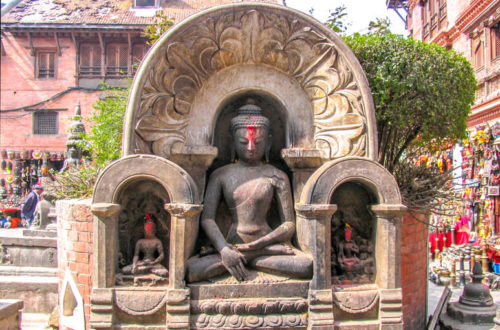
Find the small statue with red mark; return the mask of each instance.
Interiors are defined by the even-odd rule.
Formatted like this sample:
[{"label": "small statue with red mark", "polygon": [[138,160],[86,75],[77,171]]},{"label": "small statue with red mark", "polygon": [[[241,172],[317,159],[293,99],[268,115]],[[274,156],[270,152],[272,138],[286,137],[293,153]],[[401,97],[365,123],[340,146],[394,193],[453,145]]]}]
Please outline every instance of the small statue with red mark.
[{"label": "small statue with red mark", "polygon": [[[123,274],[128,275],[153,274],[162,277],[168,277],[168,270],[160,263],[164,260],[163,243],[155,236],[156,232],[156,226],[149,213],[147,213],[145,217],[144,233],[145,237],[138,240],[135,246],[135,250],[132,264],[125,266],[122,270]],[[139,258],[142,254],[142,259]]]}]

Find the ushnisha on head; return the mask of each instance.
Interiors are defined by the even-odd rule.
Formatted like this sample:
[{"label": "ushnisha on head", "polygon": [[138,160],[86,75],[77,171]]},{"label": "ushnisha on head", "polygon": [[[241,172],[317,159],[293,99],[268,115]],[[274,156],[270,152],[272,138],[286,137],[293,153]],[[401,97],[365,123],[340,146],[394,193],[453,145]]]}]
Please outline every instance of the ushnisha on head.
[{"label": "ushnisha on head", "polygon": [[246,105],[243,106],[238,109],[238,115],[231,120],[231,133],[234,140],[234,147],[239,159],[246,163],[255,163],[260,161],[265,154],[267,161],[268,159],[269,149],[270,151],[269,119],[262,115],[262,109],[258,106],[254,104],[253,100],[249,100]]}]

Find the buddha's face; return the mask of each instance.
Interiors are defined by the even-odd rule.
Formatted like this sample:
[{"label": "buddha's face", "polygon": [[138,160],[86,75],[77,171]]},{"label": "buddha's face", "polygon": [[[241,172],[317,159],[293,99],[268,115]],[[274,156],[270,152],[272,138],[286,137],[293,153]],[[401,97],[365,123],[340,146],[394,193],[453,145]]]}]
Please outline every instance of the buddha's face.
[{"label": "buddha's face", "polygon": [[234,137],[235,149],[238,159],[248,163],[252,163],[259,162],[263,157],[266,151],[266,147],[268,134],[268,129],[265,127],[250,127],[241,128],[236,130]]}]

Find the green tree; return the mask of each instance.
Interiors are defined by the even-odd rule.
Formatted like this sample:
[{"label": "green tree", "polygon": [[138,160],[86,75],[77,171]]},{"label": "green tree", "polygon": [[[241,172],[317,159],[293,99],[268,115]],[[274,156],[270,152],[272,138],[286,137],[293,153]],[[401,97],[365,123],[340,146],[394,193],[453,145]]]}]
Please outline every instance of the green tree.
[{"label": "green tree", "polygon": [[474,96],[477,84],[471,65],[462,55],[435,44],[430,44],[392,34],[380,35],[375,34],[367,35],[356,34],[345,38],[346,42],[358,58],[366,74],[373,96],[376,112],[379,148],[378,161],[392,172],[408,148],[415,142],[426,143],[434,139],[455,138],[464,137],[470,108],[474,101]]},{"label": "green tree", "polygon": [[390,33],[390,25],[391,23],[388,17],[384,17],[386,18],[378,18],[377,17],[375,21],[370,21],[369,24],[368,31],[369,29],[369,34],[382,35],[386,35]]},{"label": "green tree", "polygon": [[104,167],[111,161],[120,157],[121,153],[121,147],[123,126],[123,122],[129,91],[129,87],[124,89],[112,87],[105,85],[103,91],[104,97],[98,100],[94,106],[95,110],[90,118],[86,120],[90,123],[90,131],[83,135],[82,145],[96,165],[100,168]]},{"label": "green tree", "polygon": [[155,15],[155,22],[152,24],[147,26],[144,31],[143,35],[148,39],[147,44],[152,45],[160,38],[162,34],[166,32],[174,23],[173,19],[167,17],[164,11],[162,10]]},{"label": "green tree", "polygon": [[[344,34],[350,25],[350,23],[346,21],[347,17],[346,8],[345,4],[340,6],[329,12],[329,16],[325,24],[331,29],[337,33]],[[314,11],[311,7],[310,14]]]}]

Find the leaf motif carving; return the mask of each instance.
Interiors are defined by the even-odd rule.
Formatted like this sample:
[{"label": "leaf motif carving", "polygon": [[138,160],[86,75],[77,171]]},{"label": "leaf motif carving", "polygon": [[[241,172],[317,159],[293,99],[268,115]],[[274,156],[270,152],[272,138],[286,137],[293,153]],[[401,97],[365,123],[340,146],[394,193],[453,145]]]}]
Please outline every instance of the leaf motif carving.
[{"label": "leaf motif carving", "polygon": [[171,42],[162,49],[164,53],[149,74],[149,78],[142,91],[141,102],[136,118],[136,132],[142,141],[141,150],[150,142],[155,154],[166,156],[185,141],[185,129],[189,123],[191,107],[196,95],[211,75],[225,68],[241,64],[258,64],[270,67],[293,77],[309,96],[312,105],[315,130],[314,137],[316,148],[323,150],[329,159],[350,155],[365,155],[367,142],[366,135],[366,115],[358,85],[346,60],[339,54],[333,41],[300,19],[256,9],[242,9],[218,16],[214,15],[187,28],[183,32],[171,37]]}]

